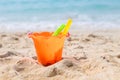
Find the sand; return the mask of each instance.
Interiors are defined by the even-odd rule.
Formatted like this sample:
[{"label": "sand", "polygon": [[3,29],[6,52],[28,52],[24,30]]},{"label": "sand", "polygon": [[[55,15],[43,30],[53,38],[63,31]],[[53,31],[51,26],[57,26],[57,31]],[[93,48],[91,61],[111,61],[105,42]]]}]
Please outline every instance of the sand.
[{"label": "sand", "polygon": [[84,32],[76,31],[71,32],[71,36],[68,38],[66,38],[63,51],[63,59],[60,61],[50,66],[45,67],[37,63],[36,58],[37,60],[36,54],[32,40],[25,34],[27,33],[1,33],[0,36],[0,80],[120,80],[120,35],[120,30],[115,29],[117,30],[105,30],[93,31],[87,32],[89,31]]}]

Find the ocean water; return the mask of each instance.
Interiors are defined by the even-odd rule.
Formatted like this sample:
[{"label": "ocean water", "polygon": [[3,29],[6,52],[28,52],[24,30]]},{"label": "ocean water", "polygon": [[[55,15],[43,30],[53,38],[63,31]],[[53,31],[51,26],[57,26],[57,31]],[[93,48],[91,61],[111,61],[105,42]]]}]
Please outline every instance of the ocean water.
[{"label": "ocean water", "polygon": [[24,31],[31,30],[38,30],[45,29],[49,27],[54,29],[61,24],[67,22],[68,18],[72,18],[73,20],[73,24],[72,26],[76,27],[76,26],[80,27],[78,26],[92,26],[96,28],[100,28],[101,27],[103,28],[120,27],[120,0],[0,0],[0,29],[4,30],[2,31],[17,30],[26,30]]}]

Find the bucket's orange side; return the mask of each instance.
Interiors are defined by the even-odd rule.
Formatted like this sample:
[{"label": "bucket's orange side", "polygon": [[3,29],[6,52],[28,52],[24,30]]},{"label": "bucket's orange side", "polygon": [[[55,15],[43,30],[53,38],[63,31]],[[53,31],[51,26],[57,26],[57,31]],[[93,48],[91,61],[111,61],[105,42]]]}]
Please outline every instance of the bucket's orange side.
[{"label": "bucket's orange side", "polygon": [[60,35],[55,37],[52,37],[51,34],[53,34],[48,32],[45,32],[41,33],[33,33],[30,37],[33,39],[37,55],[38,59],[38,61],[44,65],[49,65],[54,63],[62,59],[62,51],[64,43],[65,36]]}]

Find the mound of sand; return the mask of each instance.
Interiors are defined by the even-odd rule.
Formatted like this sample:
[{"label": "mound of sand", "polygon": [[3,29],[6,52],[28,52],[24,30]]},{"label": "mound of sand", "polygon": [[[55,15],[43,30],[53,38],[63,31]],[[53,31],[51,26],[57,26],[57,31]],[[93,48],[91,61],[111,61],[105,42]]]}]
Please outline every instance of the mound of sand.
[{"label": "mound of sand", "polygon": [[72,37],[67,38],[64,45],[63,55],[63,59],[60,61],[52,65],[46,67],[41,65],[37,63],[37,58],[35,52],[34,46],[32,40],[27,37],[25,33],[4,33],[0,34],[0,80],[120,80],[120,35],[119,37],[120,32],[118,31],[97,31],[99,32],[84,33],[78,34],[77,32],[73,32],[71,36]]}]

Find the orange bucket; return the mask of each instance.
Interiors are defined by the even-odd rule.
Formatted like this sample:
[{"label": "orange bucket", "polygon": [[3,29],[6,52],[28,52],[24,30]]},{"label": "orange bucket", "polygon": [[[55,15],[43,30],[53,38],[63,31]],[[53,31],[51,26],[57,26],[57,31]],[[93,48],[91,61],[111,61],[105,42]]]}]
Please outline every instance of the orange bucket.
[{"label": "orange bucket", "polygon": [[32,33],[28,36],[33,39],[35,48],[36,50],[38,61],[39,62],[44,65],[46,66],[49,65],[53,64],[61,60],[62,58],[62,52],[64,44],[64,41],[66,36],[65,36],[61,34],[57,36],[50,36],[52,35],[52,31],[51,33],[49,32],[43,32],[39,33],[35,32],[36,33]]}]

